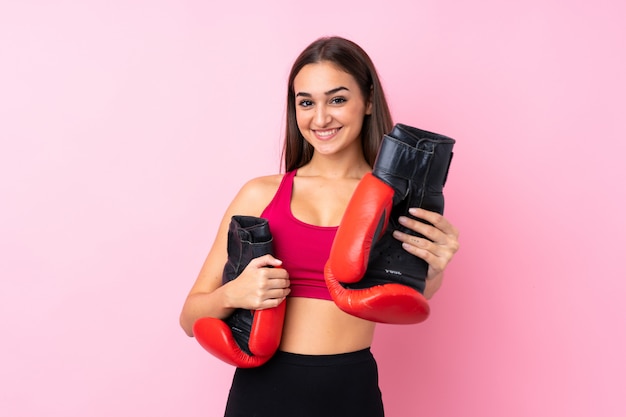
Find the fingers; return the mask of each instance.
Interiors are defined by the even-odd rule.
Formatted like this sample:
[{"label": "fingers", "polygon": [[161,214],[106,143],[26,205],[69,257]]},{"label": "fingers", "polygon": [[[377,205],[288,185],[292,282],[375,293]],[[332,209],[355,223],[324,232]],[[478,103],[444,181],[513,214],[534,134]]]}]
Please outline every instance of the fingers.
[{"label": "fingers", "polygon": [[445,246],[433,242],[428,239],[401,232],[397,230],[393,232],[393,236],[397,239],[403,242],[403,247],[408,251],[422,258],[429,255],[442,256],[448,251]]},{"label": "fingers", "polygon": [[410,214],[418,218],[426,221],[431,224],[426,224],[422,222],[402,215],[399,219],[400,224],[426,237],[435,243],[446,244],[450,241],[452,243],[458,241],[458,231],[448,220],[438,213],[417,208],[408,209]]},{"label": "fingers", "polygon": [[458,230],[446,219],[438,213],[421,209],[411,208],[408,212],[417,218],[427,221],[432,224],[426,224],[420,221],[402,215],[399,219],[400,224],[412,231],[425,237],[425,238],[420,237],[398,231],[394,231],[393,236],[401,242],[404,249],[408,252],[426,261],[429,265],[428,278],[432,278],[443,271],[451,260],[459,248],[458,235]]},{"label": "fingers", "polygon": [[453,257],[456,250],[457,245],[443,245],[432,242],[427,239],[418,237],[398,231],[394,231],[393,236],[402,242],[403,249],[409,253],[424,260],[429,266],[426,278],[428,280],[433,278],[443,272]]},{"label": "fingers", "polygon": [[282,300],[290,293],[290,282],[288,274],[283,268],[271,270],[262,271],[261,275],[257,281],[257,294],[261,300],[270,300],[275,299]]},{"label": "fingers", "polygon": [[259,310],[276,307],[277,306],[284,301],[291,290],[288,288],[277,289],[269,292],[267,292],[267,298],[260,299],[256,307],[251,309]]},{"label": "fingers", "polygon": [[290,292],[290,282],[288,272],[282,268],[282,262],[270,255],[264,255],[250,261],[242,274],[236,279],[230,282],[237,286],[238,300],[238,307],[254,310],[276,307],[285,299]]},{"label": "fingers", "polygon": [[260,257],[251,260],[248,265],[253,268],[272,267],[278,267],[282,266],[282,261],[276,258],[269,254],[267,254]]}]

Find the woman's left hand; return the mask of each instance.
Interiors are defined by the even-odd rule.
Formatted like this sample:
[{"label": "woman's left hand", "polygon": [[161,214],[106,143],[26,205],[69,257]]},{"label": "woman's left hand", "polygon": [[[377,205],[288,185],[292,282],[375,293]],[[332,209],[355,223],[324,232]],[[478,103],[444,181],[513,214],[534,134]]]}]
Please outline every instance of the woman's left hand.
[{"label": "woman's left hand", "polygon": [[408,210],[412,216],[422,219],[431,224],[426,224],[414,219],[402,215],[399,219],[400,224],[409,229],[426,237],[426,238],[419,237],[397,231],[394,231],[393,236],[397,239],[403,242],[403,248],[408,252],[426,261],[429,265],[426,281],[439,278],[459,248],[458,231],[448,220],[438,213],[417,208],[412,208]]}]

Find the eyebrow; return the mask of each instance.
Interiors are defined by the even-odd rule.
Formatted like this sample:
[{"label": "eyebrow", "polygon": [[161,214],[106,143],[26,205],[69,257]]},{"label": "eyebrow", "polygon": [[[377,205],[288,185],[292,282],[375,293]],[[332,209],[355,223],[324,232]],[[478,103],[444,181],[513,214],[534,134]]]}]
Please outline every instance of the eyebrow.
[{"label": "eyebrow", "polygon": [[[347,87],[341,86],[334,88],[324,93],[327,96],[331,95],[343,90],[350,91]],[[309,93],[305,92],[297,92],[296,97],[302,96],[305,97],[311,97],[313,96]]]}]

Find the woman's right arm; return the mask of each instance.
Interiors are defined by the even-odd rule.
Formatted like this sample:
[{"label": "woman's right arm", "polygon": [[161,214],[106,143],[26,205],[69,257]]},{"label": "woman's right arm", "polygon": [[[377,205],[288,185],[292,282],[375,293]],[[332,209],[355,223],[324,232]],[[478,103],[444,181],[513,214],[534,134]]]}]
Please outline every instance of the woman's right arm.
[{"label": "woman's right arm", "polygon": [[193,336],[193,325],[199,317],[213,317],[222,319],[230,315],[235,308],[258,309],[275,307],[282,302],[289,292],[289,281],[287,272],[281,268],[267,268],[267,266],[280,266],[282,262],[270,255],[266,255],[252,260],[238,278],[222,285],[222,273],[227,260],[227,239],[230,220],[233,215],[243,215],[258,216],[271,200],[278,186],[280,176],[258,178],[247,183],[237,195],[227,210],[219,226],[216,238],[195,282],[186,299],[180,315],[180,323],[187,335]]}]

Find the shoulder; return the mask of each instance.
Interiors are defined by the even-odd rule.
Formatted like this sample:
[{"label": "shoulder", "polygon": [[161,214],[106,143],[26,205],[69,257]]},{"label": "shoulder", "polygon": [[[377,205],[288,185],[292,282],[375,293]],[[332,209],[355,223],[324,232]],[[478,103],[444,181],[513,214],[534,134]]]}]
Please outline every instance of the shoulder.
[{"label": "shoulder", "polygon": [[245,183],[239,193],[247,197],[249,195],[253,197],[260,198],[269,194],[272,198],[279,186],[285,174],[274,174],[276,175],[271,175],[254,178]]},{"label": "shoulder", "polygon": [[236,196],[231,205],[231,211],[241,214],[254,215],[258,216],[272,200],[278,189],[285,174],[275,174],[266,176],[258,177],[250,180],[244,184]]}]

